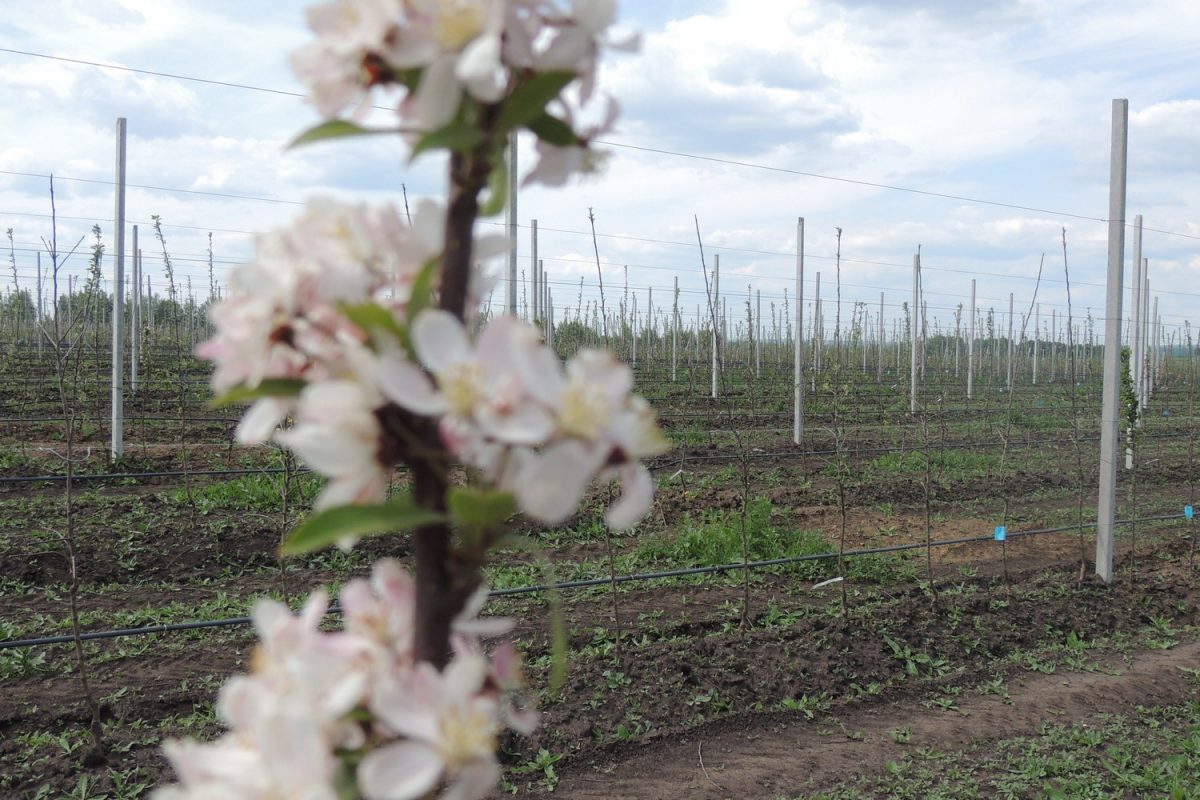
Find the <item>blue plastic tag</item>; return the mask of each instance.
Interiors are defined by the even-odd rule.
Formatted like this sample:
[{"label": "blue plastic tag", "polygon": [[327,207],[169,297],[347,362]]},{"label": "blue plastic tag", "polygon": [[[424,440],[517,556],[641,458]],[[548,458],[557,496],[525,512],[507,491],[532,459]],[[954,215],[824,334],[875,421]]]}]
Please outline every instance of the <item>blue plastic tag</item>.
[{"label": "blue plastic tag", "polygon": [[1186,519],[1191,520],[1194,518],[1194,510],[1192,505],[1186,505],[1184,508],[1184,515]]},{"label": "blue plastic tag", "polygon": [[1005,541],[1006,539],[1007,530],[1006,526],[997,526],[995,529],[995,540],[1001,542]]}]

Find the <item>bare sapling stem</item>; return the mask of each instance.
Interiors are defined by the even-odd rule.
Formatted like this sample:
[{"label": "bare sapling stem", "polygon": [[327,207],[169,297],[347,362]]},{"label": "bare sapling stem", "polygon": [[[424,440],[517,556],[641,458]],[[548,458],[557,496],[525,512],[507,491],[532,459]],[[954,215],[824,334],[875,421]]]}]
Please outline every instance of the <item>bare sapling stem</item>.
[{"label": "bare sapling stem", "polygon": [[[622,630],[615,558],[612,540],[612,530],[605,525],[606,554],[610,580],[610,597],[614,627],[614,654],[619,660],[621,657],[621,648]],[[611,505],[613,491],[610,483],[609,492],[609,501]]]},{"label": "bare sapling stem", "polygon": [[[1184,326],[1185,342],[1187,350],[1189,378],[1188,385],[1187,416],[1194,420],[1196,415],[1195,398],[1194,393],[1197,381],[1195,347],[1199,342],[1194,345],[1189,324],[1186,320]],[[1189,505],[1195,510],[1196,494],[1195,427],[1194,421],[1189,428],[1188,443]],[[1198,534],[1194,532],[1190,536],[1189,561],[1189,568],[1194,569]]]},{"label": "bare sapling stem", "polygon": [[598,246],[595,228],[595,217],[592,207],[588,208],[588,218],[590,223],[598,281],[600,297],[600,313],[602,336],[607,344],[608,338],[607,315],[605,305],[605,297],[602,273],[598,250]]},{"label": "bare sapling stem", "polygon": [[1071,398],[1072,438],[1076,464],[1077,494],[1076,518],[1080,548],[1080,567],[1077,584],[1082,586],[1087,570],[1087,545],[1084,530],[1083,514],[1084,504],[1084,472],[1078,404],[1078,372],[1076,358],[1076,349],[1072,333],[1073,317],[1072,300],[1070,284],[1066,235],[1066,228],[1062,227],[1063,260],[1067,303],[1067,340],[1069,380],[1068,389]]},{"label": "bare sapling stem", "polygon": [[[1011,491],[1007,484],[1008,476],[1005,470],[1008,460],[1013,423],[1014,387],[1010,379],[1005,408],[1004,423],[1001,435],[1002,441],[1001,457],[998,472],[1001,480],[1006,482],[1003,491],[1003,507],[1000,524],[1007,529],[1011,495]],[[1037,300],[1044,264],[1044,254],[1041,255],[1034,290],[1027,313],[1023,315],[1020,336],[1023,341],[1025,337],[1028,323],[1033,314]],[[1007,552],[1007,535],[1001,542],[1003,564],[1004,582],[1007,594],[1011,597],[1012,593]],[[1010,333],[1009,349],[1013,346]],[[1010,331],[1012,326],[1010,318]]]},{"label": "bare sapling stem", "polygon": [[[75,331],[80,314],[76,309],[64,323],[58,299],[58,274],[67,259],[60,258],[57,245],[57,222],[53,177],[50,182],[51,218],[51,237],[47,247],[50,258],[54,301],[50,322],[53,331],[47,329],[45,319],[41,321],[42,333],[51,343],[58,397],[63,420],[65,476],[64,486],[65,526],[62,538],[67,551],[69,571],[68,595],[75,662],[85,703],[90,713],[89,731],[92,741],[92,749],[86,761],[103,764],[105,749],[100,718],[100,709],[90,682],[90,674],[82,644],[79,616],[79,574],[74,512],[74,451],[79,378],[84,330]],[[69,374],[71,378],[70,391],[68,387]]]},{"label": "bare sapling stem", "polygon": [[[717,410],[717,422],[725,427],[733,439],[740,472],[738,517],[739,535],[742,557],[742,605],[740,613],[739,625],[743,633],[749,630],[751,617],[750,568],[750,532],[748,524],[749,500],[751,485],[751,466],[749,450],[736,423],[732,401],[726,389],[726,374],[724,369],[717,368],[716,376],[721,402]],[[697,238],[709,314],[709,319],[713,332],[714,362],[718,365],[722,364],[721,353],[720,322],[704,254],[704,247],[698,220],[698,215],[694,215]],[[747,380],[753,387],[752,370]]]},{"label": "bare sapling stem", "polygon": [[936,604],[938,598],[932,561],[933,538],[932,533],[932,441],[929,433],[928,416],[928,393],[923,391],[922,395],[921,424],[923,444],[924,466],[924,472],[922,484],[923,492],[926,569],[926,576],[931,602]]}]

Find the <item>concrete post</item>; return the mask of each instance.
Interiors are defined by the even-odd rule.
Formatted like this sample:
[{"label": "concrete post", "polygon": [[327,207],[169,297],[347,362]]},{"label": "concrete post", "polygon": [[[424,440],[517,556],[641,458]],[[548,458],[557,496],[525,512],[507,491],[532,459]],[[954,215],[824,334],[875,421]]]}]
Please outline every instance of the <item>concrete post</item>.
[{"label": "concrete post", "polygon": [[539,285],[538,235],[538,223],[536,219],[532,219],[530,223],[530,246],[531,250],[530,261],[530,274],[533,280],[533,285],[536,289],[533,293],[533,318],[539,318],[540,302],[539,292],[536,290]]},{"label": "concrete post", "polygon": [[131,357],[130,370],[130,392],[136,394],[138,390],[139,360],[140,354],[141,299],[141,258],[138,243],[139,230],[137,225],[132,225],[132,242],[131,257],[132,265],[131,300],[130,353]]},{"label": "concrete post", "polygon": [[1144,262],[1142,254],[1142,215],[1135,215],[1133,237],[1133,284],[1131,288],[1131,316],[1128,344],[1130,348],[1129,369],[1129,377],[1133,385],[1135,393],[1140,402],[1142,395],[1142,330],[1141,319],[1143,303]]},{"label": "concrete post", "polygon": [[517,313],[517,238],[518,221],[517,214],[518,187],[517,178],[518,165],[517,154],[517,135],[514,130],[510,135],[507,158],[508,180],[508,201],[505,206],[506,214],[506,224],[511,250],[509,254],[507,278],[507,313],[515,317]]},{"label": "concrete post", "polygon": [[756,379],[761,379],[761,353],[762,331],[761,302],[761,290],[757,290],[756,295],[755,328],[755,371]]},{"label": "concrete post", "polygon": [[715,400],[718,396],[719,349],[720,339],[720,322],[718,318],[720,308],[719,297],[719,254],[714,254],[714,260],[710,319],[712,327],[711,336],[712,347],[711,396]]},{"label": "concrete post", "polygon": [[969,313],[970,319],[968,345],[967,378],[967,400],[973,400],[975,361],[974,357],[975,351],[976,317],[976,279],[971,280],[971,295]]},{"label": "concrete post", "polygon": [[1147,352],[1150,342],[1150,286],[1148,276],[1148,258],[1144,258],[1142,264],[1142,283],[1139,338],[1140,348],[1139,373],[1141,377],[1138,393],[1139,407],[1138,426],[1142,425],[1142,415],[1141,410],[1145,408],[1149,400],[1148,383],[1148,365]]},{"label": "concrete post", "polygon": [[674,282],[673,303],[672,326],[671,351],[671,378],[672,382],[677,382],[677,355],[679,320],[679,314],[678,303],[679,297],[678,276],[674,276]]},{"label": "concrete post", "polygon": [[795,323],[793,393],[794,408],[793,413],[793,443],[798,446],[802,444],[803,433],[803,301],[804,251],[804,218],[799,216],[797,224],[797,246],[795,284]]},{"label": "concrete post", "polygon": [[[1038,377],[1038,363],[1040,332],[1040,302],[1035,304],[1035,314],[1034,337],[1032,347],[1032,385],[1036,386]],[[1051,359],[1053,362],[1053,349]]]},{"label": "concrete post", "polygon": [[878,320],[878,361],[876,369],[876,375],[877,383],[882,381],[885,340],[884,319],[884,293],[881,291]]},{"label": "concrete post", "polygon": [[1110,172],[1110,192],[1108,218],[1108,264],[1106,289],[1104,370],[1103,383],[1096,555],[1096,573],[1106,582],[1111,582],[1116,504],[1117,450],[1120,416],[1120,391],[1122,296],[1128,131],[1128,99],[1116,99],[1112,105]]},{"label": "concrete post", "polygon": [[114,240],[115,251],[112,302],[111,405],[111,437],[110,446],[112,458],[117,459],[123,456],[124,342],[124,280],[126,161],[126,119],[122,117],[116,120],[116,160]]},{"label": "concrete post", "polygon": [[1010,291],[1009,300],[1008,320],[1007,375],[1007,391],[1011,393],[1013,391],[1014,369],[1014,296]]},{"label": "concrete post", "polygon": [[918,357],[918,322],[919,282],[920,260],[918,253],[913,255],[912,293],[912,302],[909,315],[910,357],[910,414],[916,415],[918,405],[917,392]]}]

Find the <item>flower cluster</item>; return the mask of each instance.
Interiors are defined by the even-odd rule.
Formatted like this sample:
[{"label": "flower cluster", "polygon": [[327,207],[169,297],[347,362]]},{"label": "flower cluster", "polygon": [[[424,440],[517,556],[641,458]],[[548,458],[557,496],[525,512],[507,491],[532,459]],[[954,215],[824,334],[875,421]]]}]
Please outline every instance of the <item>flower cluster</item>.
[{"label": "flower cluster", "polygon": [[[423,265],[436,258],[444,222],[441,209],[431,202],[422,202],[410,229],[391,207],[375,210],[319,200],[290,228],[263,237],[257,261],[235,272],[233,293],[212,310],[216,336],[198,347],[198,354],[215,362],[213,386],[219,393],[241,388],[262,394],[239,425],[239,440],[249,443],[273,438],[330,481],[317,500],[317,508],[383,502],[399,445],[379,420],[389,404],[437,420],[442,440],[452,455],[476,469],[497,488],[514,493],[523,511],[545,523],[558,523],[572,515],[593,477],[621,479],[624,496],[608,511],[607,522],[618,530],[637,523],[651,506],[653,483],[640,459],[659,453],[667,446],[645,401],[632,394],[632,372],[605,351],[582,351],[563,367],[531,326],[509,317],[496,317],[485,326],[474,345],[463,325],[448,313],[428,308],[409,320],[412,293]],[[480,257],[504,251],[503,237],[487,237],[473,245]],[[406,329],[418,365],[400,340]],[[296,425],[274,430],[290,414]],[[288,393],[272,391],[283,380]]]},{"label": "flower cluster", "polygon": [[[441,254],[446,212],[435,200],[421,200],[409,227],[391,204],[376,208],[321,199],[310,201],[301,217],[288,227],[259,237],[256,260],[233,272],[229,296],[209,311],[217,335],[197,348],[198,355],[215,363],[212,386],[219,395],[239,387],[254,389],[267,380],[329,381],[371,370],[370,359],[364,360],[367,333],[347,319],[346,308],[375,304],[404,324],[413,287],[422,269]],[[270,398],[260,401],[242,423],[238,438],[244,443],[262,441],[291,408],[291,404]],[[482,260],[505,252],[508,242],[501,234],[477,238],[472,249]],[[473,275],[472,296],[476,299],[489,287],[480,273]]]},{"label": "flower cluster", "polygon": [[[405,130],[418,134],[441,130],[461,120],[465,108],[495,106],[534,76],[558,73],[578,79],[577,106],[588,103],[594,93],[598,55],[603,47],[628,50],[636,47],[636,36],[618,40],[607,34],[615,19],[616,0],[572,0],[564,6],[557,0],[333,0],[309,9],[308,22],[317,39],[293,55],[293,68],[309,87],[311,99],[323,117],[334,118],[350,106],[365,107],[375,90],[398,89],[402,94],[397,110]],[[603,124],[579,131],[573,123],[576,109],[563,96],[557,97],[558,116],[529,127],[538,134],[541,163],[528,178],[558,185],[570,171],[588,171],[598,160],[586,147],[589,140],[611,129],[616,116],[616,103],[608,98],[609,111]]]},{"label": "flower cluster", "polygon": [[514,493],[522,510],[534,518],[550,524],[562,522],[574,512],[593,476],[620,478],[624,493],[608,512],[606,519],[611,528],[624,529],[638,522],[651,506],[653,479],[639,459],[664,452],[669,443],[657,429],[653,412],[642,398],[632,394],[632,372],[606,351],[584,350],[569,361],[564,369],[553,352],[539,342],[533,330],[510,317],[500,317],[487,324],[473,347],[462,324],[444,311],[425,310],[413,321],[412,341],[421,365],[434,377],[431,382],[417,366],[404,360],[389,364],[381,376],[381,391],[397,405],[422,414],[439,415],[442,440],[457,457],[478,469],[498,487]]},{"label": "flower cluster", "polygon": [[345,629],[329,633],[319,630],[328,605],[324,592],[313,593],[297,617],[276,601],[260,600],[251,614],[260,640],[248,675],[234,676],[221,689],[216,711],[230,732],[214,742],[172,741],[164,746],[180,783],[156,791],[155,800],[188,800],[292,798],[339,800],[341,787],[355,787],[366,800],[404,800],[421,797],[444,784],[444,797],[483,798],[500,776],[495,754],[498,734],[506,727],[528,734],[537,724],[537,714],[522,707],[520,662],[510,645],[502,645],[489,657],[483,654],[479,637],[502,634],[510,628],[509,620],[475,617],[487,595],[482,588],[455,622],[452,660],[442,673],[413,658],[415,592],[412,580],[394,560],[378,561],[369,580],[350,581],[339,594]]}]

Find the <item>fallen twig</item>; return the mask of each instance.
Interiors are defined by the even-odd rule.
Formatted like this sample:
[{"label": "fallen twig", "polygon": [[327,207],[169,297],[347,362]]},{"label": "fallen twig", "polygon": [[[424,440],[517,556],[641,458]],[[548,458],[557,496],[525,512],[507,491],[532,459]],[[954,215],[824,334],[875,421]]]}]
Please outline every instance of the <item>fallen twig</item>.
[{"label": "fallen twig", "polygon": [[698,757],[701,768],[707,780],[715,787],[724,791],[728,791],[726,788],[712,779],[706,768],[703,760],[702,751],[703,742],[701,740],[698,744]]}]

